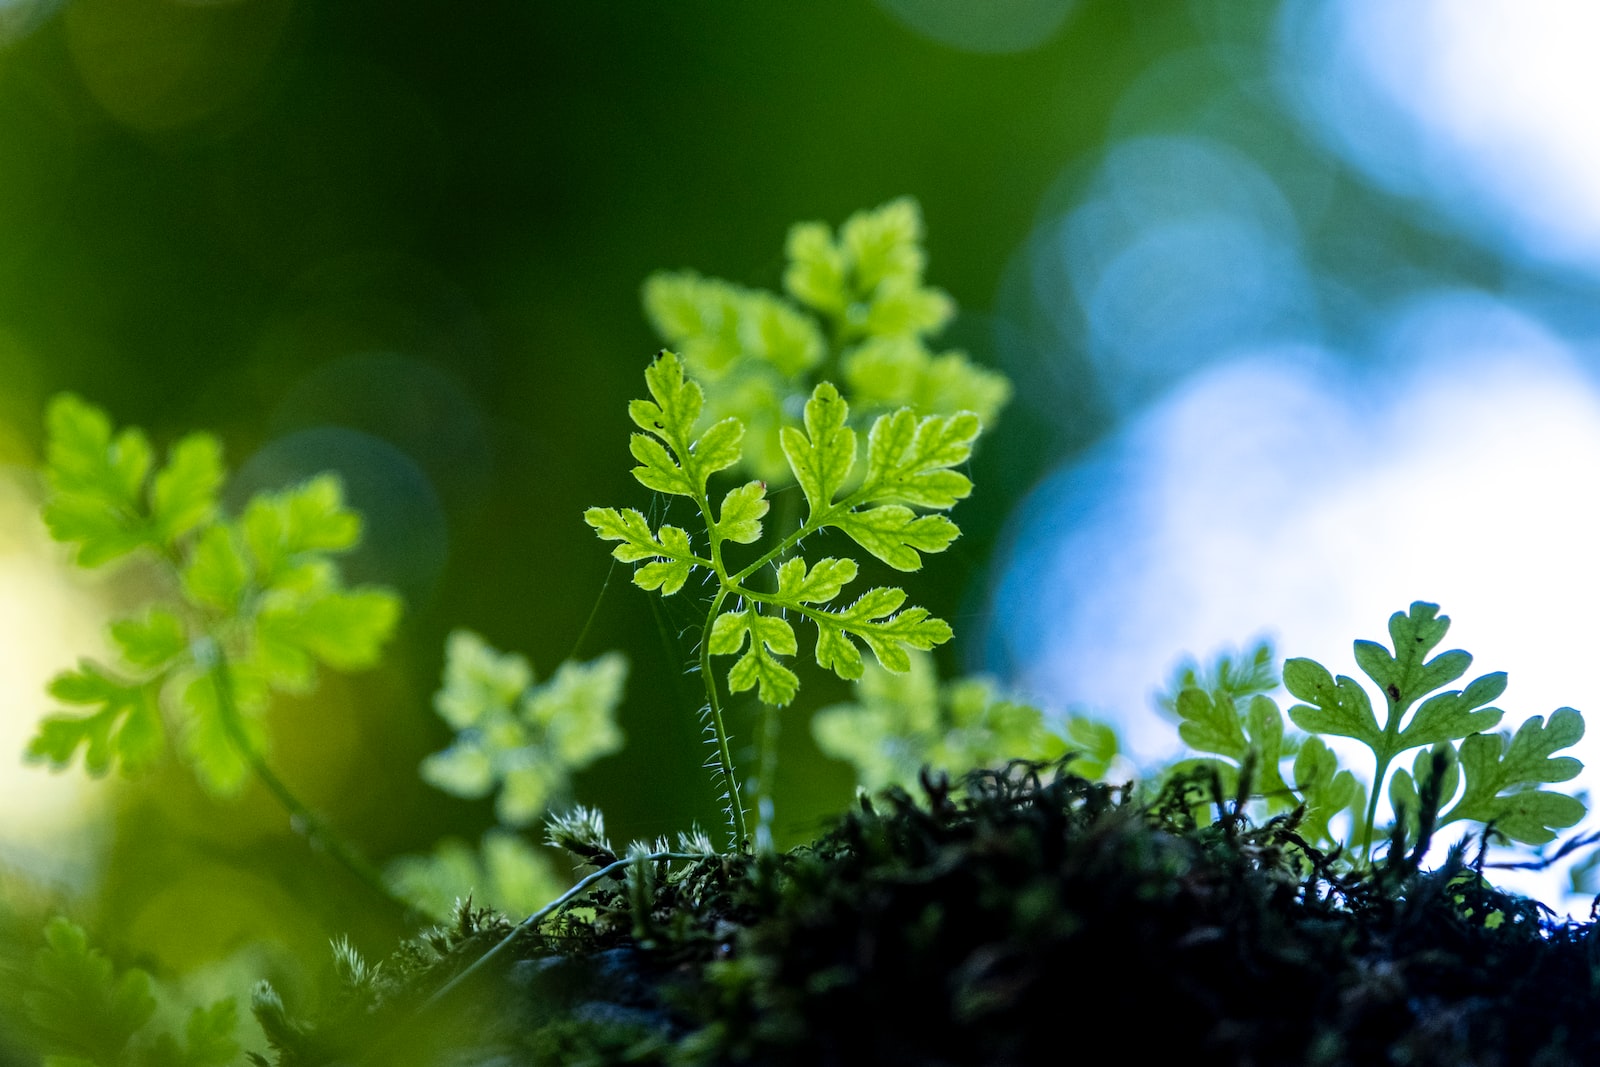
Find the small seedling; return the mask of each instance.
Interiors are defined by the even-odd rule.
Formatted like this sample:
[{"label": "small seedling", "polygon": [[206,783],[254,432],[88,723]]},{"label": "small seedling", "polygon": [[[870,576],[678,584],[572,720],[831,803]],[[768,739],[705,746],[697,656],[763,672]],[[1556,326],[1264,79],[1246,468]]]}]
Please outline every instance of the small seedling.
[{"label": "small seedling", "polygon": [[836,528],[873,556],[899,571],[919,571],[923,553],[942,552],[960,532],[943,513],[970,493],[971,482],[954,468],[966,461],[982,425],[975,413],[919,417],[907,407],[875,419],[867,438],[863,471],[857,433],[849,424],[849,406],[830,383],[818,384],[804,408],[804,428],[783,427],[782,449],[808,503],[808,516],[767,550],[736,569],[726,556],[728,546],[760,543],[769,506],[765,484],[754,480],[728,490],[714,509],[707,486],[712,475],[739,464],[746,423],[730,415],[699,431],[705,396],[674,353],[662,352],[645,372],[650,400],[635,400],[628,412],[641,431],[631,438],[635,479],[651,490],[692,500],[699,529],[695,538],[676,524],[653,526],[637,509],[590,508],[584,517],[622,562],[637,563],[634,584],[668,597],[681,591],[695,571],[713,583],[701,641],[700,669],[708,700],[702,713],[715,748],[708,765],[719,787],[735,843],[740,847],[750,839],[712,664],[713,656],[738,656],[725,679],[730,694],[754,689],[762,703],[777,707],[793,701],[800,679],[783,661],[799,651],[790,613],[815,625],[815,662],[845,679],[859,678],[864,668],[858,641],[891,671],[910,669],[909,649],[931,649],[952,637],[950,626],[919,607],[907,607],[905,591],[890,586],[871,589],[846,606],[837,602],[844,588],[858,576],[855,558],[791,556],[810,535]]},{"label": "small seedling", "polygon": [[[1288,719],[1309,736],[1286,735],[1282,712],[1266,692],[1275,687],[1269,673],[1218,670],[1217,680],[1207,687],[1192,673],[1170,704],[1180,720],[1179,733],[1190,747],[1223,759],[1207,761],[1221,770],[1230,789],[1248,760],[1255,776],[1251,790],[1276,811],[1302,806],[1308,836],[1316,842],[1353,847],[1357,863],[1370,863],[1379,801],[1386,784],[1396,816],[1417,818],[1422,785],[1439,796],[1436,828],[1461,820],[1483,824],[1505,839],[1538,846],[1554,840],[1557,830],[1575,825],[1587,811],[1582,800],[1538,786],[1572,780],[1583,767],[1578,759],[1553,754],[1578,742],[1585,728],[1579,711],[1560,707],[1548,719],[1532,716],[1513,735],[1492,732],[1504,713],[1491,705],[1507,688],[1503,671],[1480,676],[1458,691],[1443,688],[1465,675],[1473,659],[1466,651],[1449,650],[1429,658],[1451,624],[1436,605],[1419,601],[1388,620],[1393,650],[1363,639],[1354,643],[1356,662],[1382,693],[1384,718],[1380,725],[1366,689],[1350,676],[1335,676],[1314,660],[1293,657],[1283,664],[1283,686],[1302,702],[1289,708]],[[1321,737],[1355,738],[1372,751],[1374,764],[1370,790],[1345,768]],[[1348,818],[1352,832],[1341,842],[1329,826],[1340,814]],[[1411,770],[1390,769],[1398,756],[1419,749]],[[1281,763],[1293,758],[1291,778],[1282,777]]]}]

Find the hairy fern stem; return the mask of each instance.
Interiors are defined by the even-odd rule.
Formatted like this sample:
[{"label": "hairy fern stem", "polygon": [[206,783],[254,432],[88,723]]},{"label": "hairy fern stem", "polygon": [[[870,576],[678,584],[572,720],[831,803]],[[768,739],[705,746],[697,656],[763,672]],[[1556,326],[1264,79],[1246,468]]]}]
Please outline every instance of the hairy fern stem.
[{"label": "hairy fern stem", "polygon": [[703,711],[703,721],[713,736],[714,752],[706,767],[711,770],[714,783],[719,784],[723,791],[721,798],[732,838],[730,847],[736,851],[746,848],[750,836],[739,788],[734,772],[728,733],[722,713],[711,662],[710,639],[711,629],[729,592],[721,587],[710,604],[701,639],[700,670],[707,698]]}]

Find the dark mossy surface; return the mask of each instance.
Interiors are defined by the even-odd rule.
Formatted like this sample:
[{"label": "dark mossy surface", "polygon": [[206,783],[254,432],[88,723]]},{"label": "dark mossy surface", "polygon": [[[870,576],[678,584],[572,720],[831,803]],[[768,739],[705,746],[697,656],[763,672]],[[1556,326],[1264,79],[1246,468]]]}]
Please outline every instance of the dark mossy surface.
[{"label": "dark mossy surface", "polygon": [[968,778],[958,789],[927,782],[921,799],[895,792],[862,805],[813,846],[766,859],[718,857],[609,882],[584,903],[514,942],[515,951],[439,999],[436,992],[511,929],[502,919],[465,911],[456,928],[409,945],[373,975],[357,976],[348,1000],[314,1027],[266,1011],[282,1067],[327,1063],[1023,1064],[1072,1061],[1103,1040],[1137,1061],[1242,1064],[1584,1064],[1600,1062],[1599,962],[1593,925],[1555,923],[1538,904],[1493,891],[1459,846],[1436,871],[1417,870],[1418,848],[1391,841],[1390,859],[1363,875],[1344,874],[1297,838],[1292,817],[1255,826],[1222,801],[1202,817],[1172,789],[1153,805],[1053,769],[1017,768]]}]

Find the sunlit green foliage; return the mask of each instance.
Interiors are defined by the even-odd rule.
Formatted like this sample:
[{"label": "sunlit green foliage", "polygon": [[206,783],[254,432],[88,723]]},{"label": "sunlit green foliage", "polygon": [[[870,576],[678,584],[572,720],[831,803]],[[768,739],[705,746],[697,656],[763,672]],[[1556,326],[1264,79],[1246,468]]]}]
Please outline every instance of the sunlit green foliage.
[{"label": "sunlit green foliage", "polygon": [[241,1051],[235,1035],[239,1014],[232,998],[191,1009],[182,1037],[149,1026],[158,1006],[150,974],[139,968],[118,969],[102,953],[90,946],[84,930],[59,916],[49,921],[44,932],[46,944],[34,957],[29,990],[24,997],[29,1019],[41,1039],[46,1067],[220,1067],[234,1062]]},{"label": "sunlit green foliage", "polygon": [[[911,650],[927,650],[950,639],[950,626],[919,607],[907,606],[903,589],[874,587],[849,604],[836,603],[846,585],[858,577],[859,563],[845,556],[806,560],[799,547],[812,534],[833,527],[889,566],[906,572],[921,569],[922,554],[943,551],[960,533],[944,512],[970,493],[971,482],[955,468],[967,461],[982,423],[974,412],[919,417],[905,408],[877,417],[867,435],[864,467],[846,401],[827,381],[817,385],[805,405],[802,425],[781,427],[781,451],[807,503],[807,514],[795,529],[777,531],[776,544],[737,570],[724,556],[729,544],[758,544],[768,533],[763,522],[770,509],[765,483],[753,481],[731,488],[714,509],[708,487],[710,476],[738,465],[748,430],[744,419],[732,414],[705,425],[704,394],[674,353],[663,352],[645,374],[650,399],[631,402],[628,413],[640,430],[631,440],[635,479],[658,493],[690,499],[699,515],[696,533],[668,523],[653,529],[643,514],[635,509],[590,508],[584,518],[603,540],[619,542],[612,552],[622,562],[638,563],[634,583],[669,596],[679,592],[697,569],[714,582],[701,648],[711,730],[718,748],[711,767],[721,781],[731,763],[710,666],[712,656],[737,656],[726,677],[731,694],[753,689],[764,704],[781,707],[795,699],[800,679],[785,662],[801,648],[790,616],[813,623],[815,662],[848,680],[863,675],[862,644],[889,670],[906,671]],[[728,783],[729,810],[737,813],[736,787]],[[743,815],[729,814],[736,827]]]},{"label": "sunlit green foliage", "polygon": [[703,386],[711,419],[737,415],[748,430],[738,470],[779,486],[793,477],[781,441],[782,428],[821,380],[833,381],[861,418],[904,407],[920,415],[972,412],[991,424],[1010,397],[1011,387],[1005,376],[977,367],[961,351],[933,352],[928,341],[951,320],[956,307],[948,295],[923,283],[926,265],[921,214],[915,200],[904,197],[850,217],[836,233],[822,221],[792,226],[786,244],[785,297],[684,271],[652,275],[644,287],[644,308],[660,336],[682,356],[691,375]]},{"label": "sunlit green foliage", "polygon": [[[1418,601],[1388,621],[1393,651],[1373,641],[1354,642],[1356,662],[1383,694],[1385,713],[1380,725],[1367,692],[1354,678],[1335,676],[1313,660],[1295,657],[1283,665],[1283,685],[1302,702],[1289,708],[1287,718],[1311,736],[1286,734],[1282,713],[1267,693],[1276,682],[1260,665],[1270,661],[1270,651],[1261,645],[1253,659],[1257,669],[1242,669],[1232,659],[1219,665],[1207,688],[1190,668],[1167,703],[1180,719],[1179,733],[1190,747],[1219,758],[1183,762],[1177,770],[1205,761],[1219,769],[1224,789],[1233,789],[1247,762],[1253,775],[1251,789],[1275,812],[1302,806],[1307,839],[1330,845],[1340,843],[1329,822],[1345,814],[1351,829],[1345,843],[1359,846],[1359,857],[1370,855],[1378,797],[1386,784],[1396,814],[1415,823],[1420,807],[1419,785],[1426,782],[1438,791],[1437,827],[1462,820],[1488,824],[1503,838],[1534,845],[1553,841],[1556,830],[1574,825],[1587,810],[1581,800],[1537,786],[1570,780],[1582,769],[1578,760],[1553,754],[1576,743],[1584,733],[1581,715],[1569,707],[1527,720],[1514,735],[1487,732],[1499,724],[1504,712],[1490,705],[1507,687],[1503,671],[1481,676],[1458,691],[1443,688],[1466,673],[1473,657],[1456,649],[1427,658],[1448,631],[1449,621],[1435,605]],[[1370,792],[1321,740],[1328,735],[1355,739],[1372,751],[1375,765]],[[1419,749],[1412,769],[1388,772],[1397,755]],[[1292,758],[1293,768],[1288,780],[1282,775],[1282,763]]]},{"label": "sunlit green foliage", "polygon": [[327,474],[281,491],[257,493],[236,518],[224,516],[217,499],[225,477],[220,444],[208,434],[191,434],[173,445],[163,466],[139,429],[114,431],[106,413],[67,393],[52,401],[48,413],[45,521],[56,538],[73,546],[78,563],[91,568],[138,554],[158,569],[167,593],[108,628],[118,659],[109,665],[87,659],[52,680],[50,694],[69,710],[43,720],[27,756],[63,768],[80,752],[90,774],[143,770],[160,758],[172,733],[201,784],[217,794],[237,791],[249,771],[248,751],[268,742],[260,718],[270,692],[302,692],[314,684],[318,665],[353,671],[373,665],[399,617],[399,598],[383,587],[345,587],[335,557],[360,542],[362,520],[346,506],[338,479]]},{"label": "sunlit green foliage", "polygon": [[875,792],[892,785],[912,789],[924,768],[956,777],[974,769],[1002,766],[1011,759],[1050,761],[1074,751],[1073,771],[1089,778],[1102,778],[1119,752],[1118,738],[1108,725],[1072,715],[1062,729],[1048,722],[1040,709],[1005,696],[992,679],[972,676],[940,684],[930,655],[911,655],[907,672],[897,674],[869,664],[856,685],[854,701],[821,709],[812,720],[812,734],[823,753],[853,765],[859,787]]},{"label": "sunlit green foliage", "polygon": [[[656,525],[637,509],[592,508],[584,516],[621,562],[634,563],[637,586],[674,596],[699,572],[714,585],[702,640],[701,669],[707,689],[706,723],[717,749],[710,761],[737,836],[743,835],[743,816],[711,665],[712,657],[736,656],[726,676],[729,694],[751,691],[770,708],[792,703],[801,682],[788,661],[802,650],[793,619],[815,626],[814,660],[849,681],[863,676],[863,645],[890,671],[907,671],[910,655],[948,641],[951,629],[892,587],[874,587],[847,605],[836,600],[859,573],[859,561],[843,556],[804,558],[799,547],[813,533],[836,528],[872,556],[898,571],[919,571],[924,553],[943,551],[960,531],[943,513],[970,492],[970,481],[960,471],[983,424],[996,416],[1011,392],[1005,377],[973,366],[961,352],[932,353],[926,341],[946,325],[956,310],[947,294],[926,285],[921,213],[914,200],[903,198],[852,216],[836,232],[823,222],[798,223],[789,233],[783,297],[685,271],[653,275],[643,288],[646,312],[662,337],[682,355],[663,353],[645,374],[651,399],[631,403],[636,480],[658,493],[692,499],[699,514],[689,528],[669,522]],[[768,530],[769,489],[799,486],[807,515],[787,501],[774,530]],[[759,545],[766,539],[772,546],[742,567],[723,558],[728,545]],[[724,470],[747,481],[726,491],[714,509],[708,479]],[[764,730],[764,754],[775,728]]]},{"label": "sunlit green foliage", "polygon": [[[717,579],[722,597],[738,596],[748,606],[714,616],[707,638],[712,655],[740,655],[728,677],[732,692],[756,687],[762,701],[781,706],[794,698],[799,679],[778,658],[796,655],[799,643],[786,614],[794,614],[816,625],[815,659],[847,680],[862,675],[859,640],[889,669],[907,670],[907,649],[928,649],[949,639],[950,627],[917,607],[906,608],[904,591],[885,587],[870,590],[849,605],[830,606],[858,573],[858,564],[849,558],[777,558],[820,529],[835,527],[890,566],[907,571],[920,570],[922,553],[942,551],[960,532],[942,513],[970,492],[970,480],[953,468],[966,460],[982,425],[973,413],[918,418],[906,409],[876,419],[868,436],[864,476],[853,481],[860,455],[856,432],[847,425],[848,406],[830,384],[819,384],[805,407],[804,428],[784,427],[783,450],[810,507],[805,521],[771,550],[735,573],[722,557],[726,544],[759,542],[768,505],[763,484],[754,481],[730,490],[713,510],[706,488],[709,475],[737,464],[745,427],[737,417],[723,418],[696,436],[702,410],[702,392],[673,353],[662,353],[645,373],[653,401],[634,401],[629,413],[645,432],[633,435],[636,479],[655,491],[692,498],[701,513],[705,551],[698,553],[688,531],[667,524],[652,532],[641,512],[591,507],[584,517],[603,539],[621,542],[612,552],[620,561],[645,563],[635,573],[635,583],[671,596],[697,568]],[[771,565],[773,589],[760,589],[750,580]],[[910,504],[936,513],[919,515]]]}]

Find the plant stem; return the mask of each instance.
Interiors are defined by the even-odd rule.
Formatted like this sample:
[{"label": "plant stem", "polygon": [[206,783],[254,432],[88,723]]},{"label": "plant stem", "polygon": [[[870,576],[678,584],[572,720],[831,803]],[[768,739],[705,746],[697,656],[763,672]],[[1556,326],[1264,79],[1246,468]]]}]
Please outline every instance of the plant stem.
[{"label": "plant stem", "polygon": [[814,524],[809,521],[786,537],[770,550],[732,576],[727,578],[727,582],[737,585],[761,568],[775,561],[792,548],[805,536],[821,528],[821,522]]},{"label": "plant stem", "polygon": [[300,799],[274,771],[246,733],[237,705],[233,682],[226,655],[219,642],[207,636],[196,644],[196,660],[207,669],[216,693],[219,716],[230,739],[257,777],[290,816],[291,826],[312,844],[324,850],[366,886],[409,918],[420,914],[415,906],[395,894],[386,884],[380,872]]},{"label": "plant stem", "polygon": [[722,604],[729,594],[727,588],[721,588],[711,602],[701,639],[700,670],[707,698],[707,719],[712,729],[717,750],[714,757],[725,791],[724,798],[735,850],[742,850],[749,841],[749,832],[738,785],[734,772],[728,736],[719,701],[716,681],[711,668],[710,634]]},{"label": "plant stem", "polygon": [[[773,827],[775,807],[775,787],[777,752],[781,724],[776,706],[762,704],[758,749],[757,787],[754,802],[757,818],[755,846],[757,851],[770,852],[773,848]],[[777,506],[777,528],[782,529],[798,523],[798,513],[801,497],[799,493],[791,492],[784,495]],[[787,555],[788,551],[782,542],[775,550],[780,556]],[[730,579],[725,586],[737,588],[738,582]]]},{"label": "plant stem", "polygon": [[1381,755],[1377,763],[1371,795],[1368,804],[1363,832],[1362,855],[1366,864],[1370,866],[1372,862],[1371,854],[1373,831],[1377,807],[1388,765],[1392,757],[1388,755]]},{"label": "plant stem", "polygon": [[712,672],[710,643],[713,627],[723,603],[730,593],[730,581],[722,554],[723,539],[708,499],[702,488],[693,498],[703,517],[708,534],[710,562],[719,586],[708,611],[701,637],[700,670],[707,699],[706,716],[713,733],[717,751],[714,756],[713,778],[721,776],[734,850],[742,850],[749,845],[750,836],[732,760],[728,734],[720,705],[715,677]]}]

